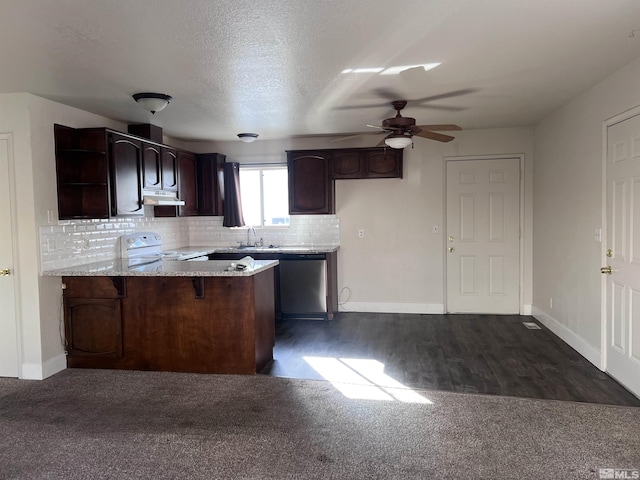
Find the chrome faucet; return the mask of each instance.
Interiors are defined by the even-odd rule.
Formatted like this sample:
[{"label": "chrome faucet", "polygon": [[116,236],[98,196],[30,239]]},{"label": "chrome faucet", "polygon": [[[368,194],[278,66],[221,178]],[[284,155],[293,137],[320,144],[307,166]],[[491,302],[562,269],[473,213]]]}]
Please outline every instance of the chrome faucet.
[{"label": "chrome faucet", "polygon": [[[257,234],[255,229],[253,226],[249,226],[249,227],[247,230],[247,246],[255,246],[256,244],[255,239],[257,236]],[[253,244],[252,242],[251,244],[251,232],[253,232],[254,240]]]}]

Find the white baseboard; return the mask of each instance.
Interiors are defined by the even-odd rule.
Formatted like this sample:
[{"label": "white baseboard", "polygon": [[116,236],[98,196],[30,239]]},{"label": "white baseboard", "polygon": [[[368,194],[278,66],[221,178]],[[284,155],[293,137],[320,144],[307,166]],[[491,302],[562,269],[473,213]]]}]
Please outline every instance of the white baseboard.
[{"label": "white baseboard", "polygon": [[556,335],[599,369],[603,371],[601,352],[587,342],[581,337],[567,327],[539,308],[532,306],[532,315]]},{"label": "white baseboard", "polygon": [[533,307],[531,304],[524,304],[523,307],[523,315],[531,316],[532,315]]},{"label": "white baseboard", "polygon": [[27,380],[42,380],[51,376],[67,368],[66,355],[60,354],[55,357],[46,361],[42,364],[22,364],[20,378]]},{"label": "white baseboard", "polygon": [[360,302],[349,302],[339,306],[339,311],[348,312],[379,313],[396,313],[419,314],[444,314],[444,304],[438,304],[403,303],[382,303]]}]

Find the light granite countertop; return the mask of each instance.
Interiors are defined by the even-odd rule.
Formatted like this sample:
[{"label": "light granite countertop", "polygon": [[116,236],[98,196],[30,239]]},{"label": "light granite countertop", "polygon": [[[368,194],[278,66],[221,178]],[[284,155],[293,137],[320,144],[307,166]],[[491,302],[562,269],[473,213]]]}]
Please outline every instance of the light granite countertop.
[{"label": "light granite countertop", "polygon": [[235,276],[244,277],[251,276],[276,266],[279,262],[275,260],[257,260],[245,270],[236,270],[231,268],[231,262],[226,260],[200,261],[185,261],[161,260],[143,265],[130,267],[127,259],[114,259],[116,260],[105,261],[46,271],[41,274],[45,276],[179,276],[197,277],[214,276],[221,276],[228,277]]},{"label": "light granite countertop", "polygon": [[[206,253],[245,253],[248,255],[255,253],[306,254],[305,253],[313,254],[330,253],[336,252],[340,246],[323,245],[281,246],[266,246],[260,247],[214,247]],[[205,247],[186,247],[184,249],[193,250]]]},{"label": "light granite countertop", "polygon": [[184,261],[189,259],[216,253],[237,253],[249,256],[260,253],[287,254],[319,254],[336,252],[340,246],[322,245],[310,245],[290,246],[237,247],[203,246],[189,246],[163,251],[163,254],[168,254],[180,258],[180,260],[160,260],[144,265],[130,266],[127,259],[117,259],[86,264],[45,271],[41,272],[43,276],[250,276],[278,265],[278,260],[255,260],[253,265],[245,270],[235,270],[230,268],[232,262],[227,260],[193,261]]}]

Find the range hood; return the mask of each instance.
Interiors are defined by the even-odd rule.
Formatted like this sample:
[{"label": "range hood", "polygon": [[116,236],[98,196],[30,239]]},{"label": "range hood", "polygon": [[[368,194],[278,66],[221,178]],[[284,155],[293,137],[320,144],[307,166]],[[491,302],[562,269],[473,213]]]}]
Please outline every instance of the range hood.
[{"label": "range hood", "polygon": [[144,205],[163,206],[178,206],[185,205],[185,202],[177,198],[176,192],[160,191],[143,191],[143,201]]}]

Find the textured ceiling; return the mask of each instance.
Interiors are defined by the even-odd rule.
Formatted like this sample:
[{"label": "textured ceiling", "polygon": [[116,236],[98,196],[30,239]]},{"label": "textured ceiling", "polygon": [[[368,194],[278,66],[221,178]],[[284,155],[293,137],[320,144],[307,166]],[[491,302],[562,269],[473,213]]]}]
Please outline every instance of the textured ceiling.
[{"label": "textured ceiling", "polygon": [[[640,32],[629,34],[640,27],[640,0],[407,0],[400,2],[367,0],[0,0],[0,93],[28,92],[128,123],[153,122],[169,135],[185,139],[230,140],[239,132],[256,132],[263,138],[367,131],[366,124],[377,124],[394,112],[385,104],[390,97],[417,99],[462,90],[471,93],[409,106],[402,112],[422,123],[457,123],[466,129],[530,125],[640,55]],[[169,107],[152,118],[130,98],[133,93],[144,91],[167,93],[175,98]],[[438,62],[442,65],[430,71],[409,70],[400,75],[342,74],[343,69],[421,64]]]}]

